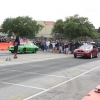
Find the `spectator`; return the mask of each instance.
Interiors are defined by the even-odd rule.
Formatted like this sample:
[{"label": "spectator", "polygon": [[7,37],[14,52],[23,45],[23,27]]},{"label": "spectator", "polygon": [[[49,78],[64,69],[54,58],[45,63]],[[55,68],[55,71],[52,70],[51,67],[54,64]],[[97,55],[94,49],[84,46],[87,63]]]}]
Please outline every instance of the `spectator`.
[{"label": "spectator", "polygon": [[50,44],[52,44],[52,53],[55,52],[56,48],[55,47],[55,41],[54,41]]},{"label": "spectator", "polygon": [[59,53],[63,52],[63,43],[60,39],[59,44]]}]

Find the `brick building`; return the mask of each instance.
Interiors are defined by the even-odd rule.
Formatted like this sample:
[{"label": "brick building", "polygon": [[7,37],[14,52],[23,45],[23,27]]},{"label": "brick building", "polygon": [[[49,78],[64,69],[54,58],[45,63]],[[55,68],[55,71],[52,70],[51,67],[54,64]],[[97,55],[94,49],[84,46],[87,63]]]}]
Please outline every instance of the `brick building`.
[{"label": "brick building", "polygon": [[37,37],[42,37],[40,36],[51,38],[52,37],[51,32],[53,27],[55,23],[56,22],[50,21],[37,21],[37,23],[43,25],[44,27],[37,35]]}]

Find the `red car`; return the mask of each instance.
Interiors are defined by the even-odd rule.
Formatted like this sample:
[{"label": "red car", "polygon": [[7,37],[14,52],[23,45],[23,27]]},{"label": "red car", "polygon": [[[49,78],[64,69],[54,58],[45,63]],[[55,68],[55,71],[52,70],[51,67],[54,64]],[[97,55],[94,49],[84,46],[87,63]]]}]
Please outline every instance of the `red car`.
[{"label": "red car", "polygon": [[73,53],[74,53],[74,58],[79,57],[77,56],[86,57],[93,58],[94,57],[98,57],[99,56],[99,52],[97,47],[94,45],[88,44],[90,45],[86,44],[79,47],[80,48],[75,49]]}]

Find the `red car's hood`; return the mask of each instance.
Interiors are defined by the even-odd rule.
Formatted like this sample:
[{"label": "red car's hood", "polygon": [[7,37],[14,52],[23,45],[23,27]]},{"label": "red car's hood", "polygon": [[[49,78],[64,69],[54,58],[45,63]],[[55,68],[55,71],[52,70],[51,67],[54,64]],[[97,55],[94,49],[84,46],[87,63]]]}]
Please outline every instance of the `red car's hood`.
[{"label": "red car's hood", "polygon": [[75,51],[91,51],[93,49],[75,49]]}]

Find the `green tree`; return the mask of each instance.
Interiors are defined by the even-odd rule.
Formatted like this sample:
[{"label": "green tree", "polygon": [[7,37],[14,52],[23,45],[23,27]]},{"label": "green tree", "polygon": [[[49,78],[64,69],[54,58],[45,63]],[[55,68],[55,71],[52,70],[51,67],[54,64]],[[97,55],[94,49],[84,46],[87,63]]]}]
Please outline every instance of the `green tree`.
[{"label": "green tree", "polygon": [[98,33],[100,33],[100,27],[97,29]]},{"label": "green tree", "polygon": [[2,29],[4,33],[8,33],[10,36],[13,32],[15,35],[26,36],[34,36],[44,27],[42,25],[38,24],[37,23],[35,20],[31,20],[33,19],[27,16],[25,17],[20,17],[12,18],[8,18],[4,21],[2,25]]},{"label": "green tree", "polygon": [[5,20],[1,26],[2,30],[3,33],[7,33],[7,34],[11,35],[12,31],[11,25],[13,24],[12,21],[14,19],[10,18],[9,18],[5,19]]},{"label": "green tree", "polygon": [[64,24],[62,19],[59,19],[59,21],[58,19],[54,25],[53,30],[52,28],[52,33],[63,33],[63,26]]},{"label": "green tree", "polygon": [[58,19],[54,25],[53,30],[52,28],[52,33],[50,34],[54,34],[52,35],[56,38],[62,37],[64,32],[63,27],[64,23],[62,19],[59,19],[59,21]]},{"label": "green tree", "polygon": [[63,21],[61,20],[56,22],[52,31],[52,33],[56,32],[56,31],[63,35],[63,37],[69,38],[70,39],[74,39],[84,37],[91,37],[92,38],[97,37],[97,33],[95,29],[95,28],[92,23],[88,21],[88,18],[84,17],[79,17],[76,13],[76,15],[68,17],[65,18],[65,21]]},{"label": "green tree", "polygon": [[97,29],[96,30],[98,34],[98,38],[100,38],[100,27]]}]

